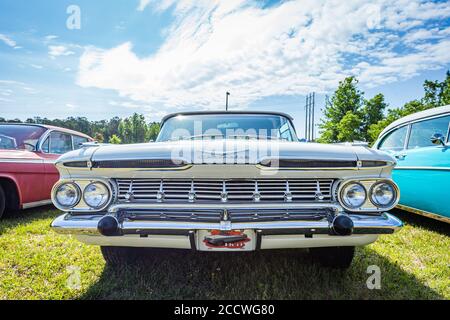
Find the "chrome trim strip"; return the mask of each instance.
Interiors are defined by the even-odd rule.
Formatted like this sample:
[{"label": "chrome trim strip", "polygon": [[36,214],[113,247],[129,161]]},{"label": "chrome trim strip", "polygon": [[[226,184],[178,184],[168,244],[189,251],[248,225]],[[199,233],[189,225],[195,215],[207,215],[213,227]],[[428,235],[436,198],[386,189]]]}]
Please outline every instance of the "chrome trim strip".
[{"label": "chrome trim strip", "polygon": [[430,218],[444,222],[450,224],[450,218],[445,217],[437,214],[426,211],[411,207],[399,204],[398,203],[397,208],[416,214],[417,214]]},{"label": "chrome trim strip", "polygon": [[[300,167],[269,167],[261,164],[262,161],[274,159],[270,157],[264,157],[259,159],[257,164],[255,165],[258,169],[262,170],[273,171],[279,171],[277,170],[283,171],[296,170],[309,171],[332,170],[369,170],[390,168],[394,166],[395,162],[387,160],[379,160],[387,163],[383,166],[367,167],[358,166],[352,167],[312,167],[308,168]],[[291,157],[284,157],[278,160],[304,160],[306,159]],[[357,160],[340,160],[343,161],[353,161],[357,162],[362,161],[371,161],[367,160],[355,159]],[[314,159],[316,161],[322,161],[325,159]],[[336,162],[340,162],[337,159]]]},{"label": "chrome trim strip", "polygon": [[[234,230],[242,230],[246,229],[259,230],[279,230],[280,234],[284,230],[302,230],[307,229],[309,233],[313,233],[322,234],[331,230],[330,221],[326,219],[319,221],[296,221],[262,222],[255,222],[227,223],[226,225],[219,223],[177,222],[151,221],[124,221],[120,223],[120,229],[125,234],[139,234],[145,231],[159,231],[163,232],[186,230],[184,231],[220,229]],[[97,228],[98,222],[104,215],[74,216],[71,214],[65,214],[58,217],[52,222],[51,226],[56,232],[64,234],[93,235],[99,235]],[[358,215],[348,215],[353,220],[354,226],[355,234],[384,234],[396,231],[404,225],[399,219],[387,213],[378,216]]]},{"label": "chrome trim strip", "polygon": [[50,199],[46,200],[44,200],[33,202],[23,204],[22,207],[23,209],[27,209],[52,204],[52,200]]},{"label": "chrome trim strip", "polygon": [[351,170],[355,171],[362,170],[368,170],[381,169],[390,168],[394,165],[390,165],[375,167],[329,167],[307,168],[295,168],[273,167],[268,167],[258,164],[254,165],[259,169],[261,170],[268,171],[290,171],[294,170],[301,171],[312,171],[333,170],[340,171]]},{"label": "chrome trim strip", "polygon": [[108,209],[108,213],[116,213],[121,210],[134,209],[183,209],[187,211],[191,209],[209,209],[214,210],[221,209],[219,210],[230,209],[306,209],[312,209],[327,208],[332,209],[336,212],[341,212],[343,211],[342,207],[337,204],[331,203],[303,203],[299,204],[291,203],[261,203],[225,203],[221,202],[216,204],[204,203],[197,203],[193,204],[183,203],[127,203],[111,205]]},{"label": "chrome trim strip", "polygon": [[45,162],[41,159],[24,159],[14,158],[12,159],[0,159],[0,163],[20,163],[37,164],[42,164]]},{"label": "chrome trim strip", "polygon": [[393,169],[394,170],[424,170],[443,171],[450,171],[450,167],[440,167],[422,166],[404,166],[400,167],[398,166]]}]

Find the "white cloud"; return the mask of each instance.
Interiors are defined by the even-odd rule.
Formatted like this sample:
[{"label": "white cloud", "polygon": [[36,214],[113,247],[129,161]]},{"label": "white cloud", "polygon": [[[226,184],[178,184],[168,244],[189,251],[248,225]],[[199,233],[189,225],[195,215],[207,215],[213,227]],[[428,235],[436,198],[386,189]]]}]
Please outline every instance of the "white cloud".
[{"label": "white cloud", "polygon": [[15,49],[18,49],[23,48],[18,46],[17,45],[16,41],[15,41],[9,37],[3,34],[0,34],[0,41],[4,42],[6,45],[11,47]]},{"label": "white cloud", "polygon": [[65,104],[66,107],[70,109],[72,109],[72,110],[77,108],[77,105],[71,104],[72,103],[69,103]]},{"label": "white cloud", "polygon": [[57,57],[62,56],[67,56],[75,54],[75,52],[69,50],[68,47],[61,45],[52,45],[48,47],[49,51],[48,53],[51,58],[54,59]]},{"label": "white cloud", "polygon": [[36,69],[43,69],[43,66],[34,64],[31,64],[30,66]]},{"label": "white cloud", "polygon": [[150,3],[151,0],[140,0],[139,3],[138,9],[139,11],[143,11]]},{"label": "white cloud", "polygon": [[[417,0],[377,0],[370,4],[361,0],[349,1],[305,0],[289,1],[266,8],[241,0],[214,1],[210,0],[198,1],[194,4],[189,0],[143,1],[137,9],[143,10],[151,3],[153,10],[160,11],[173,6],[174,21],[167,31],[167,38],[157,52],[147,57],[138,57],[133,50],[133,43],[127,42],[110,49],[87,47],[80,60],[77,82],[80,86],[115,90],[123,97],[149,105],[154,104],[173,107],[218,108],[222,106],[225,92],[230,90],[233,95],[233,104],[242,106],[266,96],[304,94],[311,91],[322,92],[335,88],[339,80],[349,75],[357,75],[364,85],[375,86],[411,77],[425,70],[443,67],[450,63],[450,41],[447,36],[434,37],[424,34],[415,36],[421,39],[421,45],[414,44],[413,33],[418,31],[416,26],[423,26],[431,20],[436,24],[450,18],[450,6],[446,3],[434,3]],[[447,29],[436,27],[439,33]]]}]

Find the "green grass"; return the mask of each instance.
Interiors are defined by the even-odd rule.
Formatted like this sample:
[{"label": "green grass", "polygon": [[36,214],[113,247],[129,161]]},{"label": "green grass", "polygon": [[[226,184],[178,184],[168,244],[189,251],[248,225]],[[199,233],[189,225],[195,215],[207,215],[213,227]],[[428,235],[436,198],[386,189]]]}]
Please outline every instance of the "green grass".
[{"label": "green grass", "polygon": [[[355,259],[350,269],[346,271],[329,270],[314,264],[305,250],[290,250],[227,254],[193,253],[184,251],[160,250],[157,255],[122,270],[113,270],[106,268],[98,247],[87,246],[68,236],[57,235],[48,227],[51,221],[59,212],[47,208],[22,212],[0,222],[0,299],[198,299],[357,299],[450,299],[450,225],[400,212],[395,213],[406,222],[406,226],[398,233],[381,237],[378,242],[357,250]],[[365,272],[370,264],[381,267],[382,285],[381,290],[369,290],[365,284],[369,275]],[[68,266],[75,266],[81,269],[81,288],[77,290],[68,288]]]}]

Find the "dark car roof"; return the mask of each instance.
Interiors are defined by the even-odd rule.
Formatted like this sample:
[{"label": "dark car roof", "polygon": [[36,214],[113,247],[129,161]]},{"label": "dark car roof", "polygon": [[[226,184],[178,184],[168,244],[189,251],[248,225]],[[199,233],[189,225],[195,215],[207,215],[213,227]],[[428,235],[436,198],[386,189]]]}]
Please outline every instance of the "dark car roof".
[{"label": "dark car roof", "polygon": [[28,126],[32,126],[44,128],[48,130],[55,130],[75,135],[87,138],[92,139],[91,137],[83,133],[73,130],[55,126],[42,124],[21,123],[6,123],[0,122],[0,125],[11,125]]},{"label": "dark car roof", "polygon": [[252,114],[259,115],[276,115],[281,116],[287,118],[292,121],[294,119],[289,115],[281,112],[271,111],[193,111],[191,112],[183,112],[173,113],[166,116],[162,119],[163,124],[166,120],[167,120],[173,117],[175,117],[181,115],[219,115],[224,114],[222,115],[235,114],[247,114],[254,115]]}]

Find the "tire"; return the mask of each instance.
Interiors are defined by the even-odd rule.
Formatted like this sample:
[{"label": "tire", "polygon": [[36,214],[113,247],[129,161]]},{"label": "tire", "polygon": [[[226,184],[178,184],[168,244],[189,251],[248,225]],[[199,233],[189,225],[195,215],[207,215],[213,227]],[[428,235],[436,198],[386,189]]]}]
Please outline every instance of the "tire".
[{"label": "tire", "polygon": [[352,262],[354,255],[355,251],[355,247],[326,247],[322,248],[310,248],[309,250],[313,258],[323,266],[328,268],[345,269],[349,268]]},{"label": "tire", "polygon": [[124,266],[129,264],[133,264],[138,258],[137,250],[135,248],[123,247],[108,247],[102,246],[101,249],[102,254],[107,265],[112,266]]},{"label": "tire", "polygon": [[5,212],[6,199],[4,191],[1,185],[0,186],[0,219],[2,218]]}]

